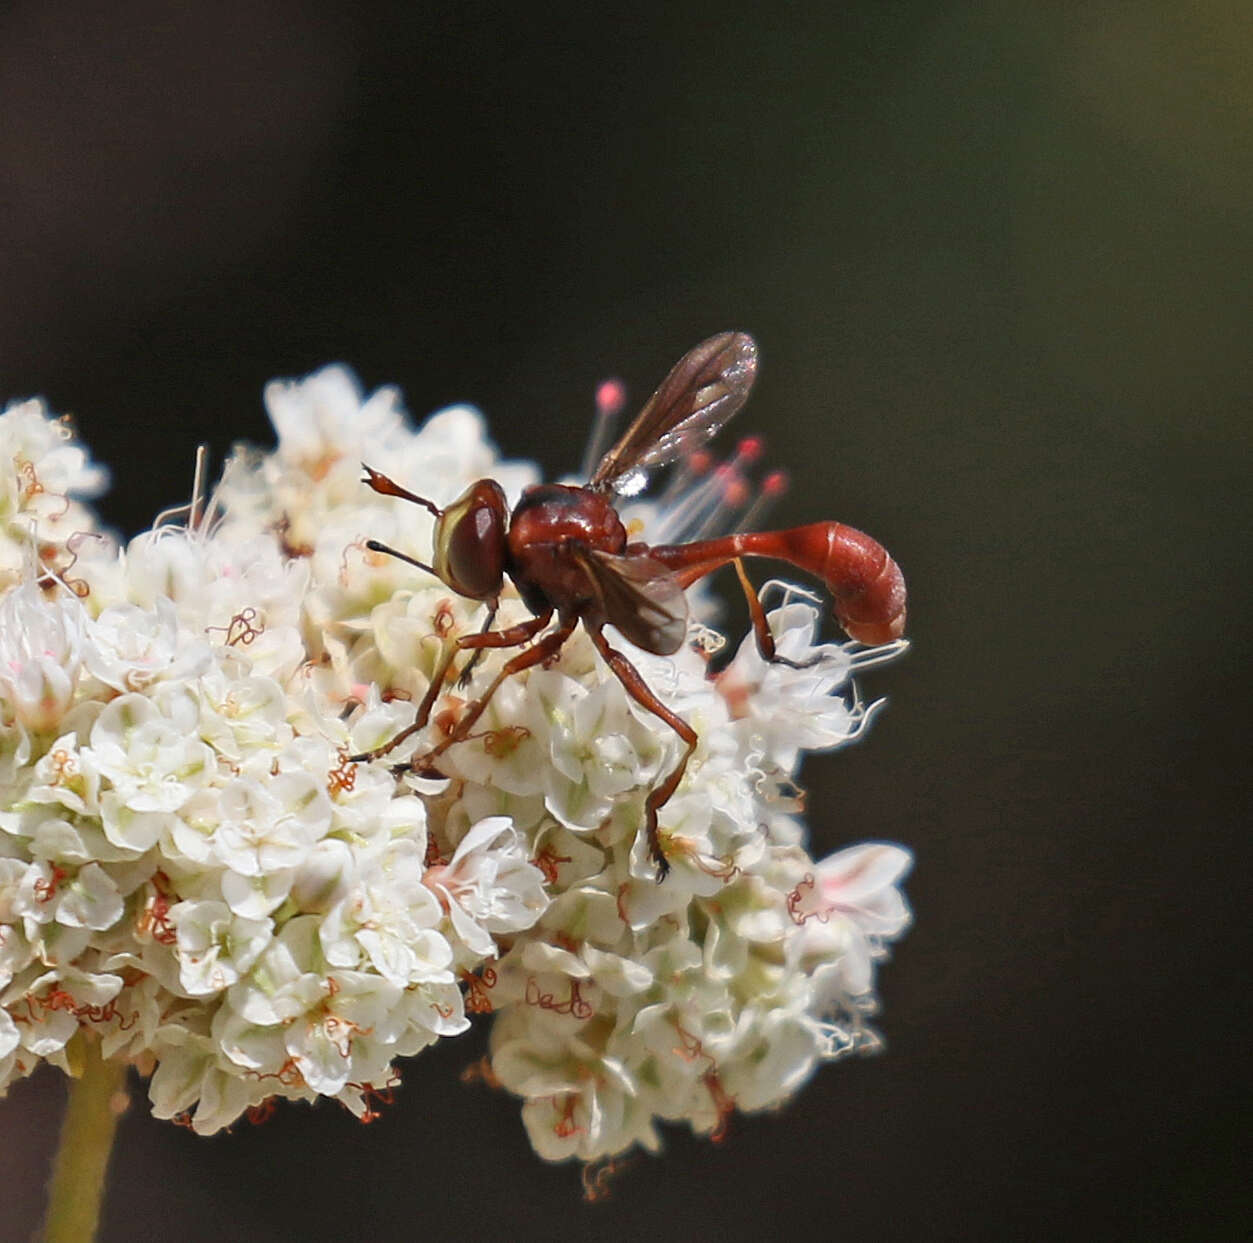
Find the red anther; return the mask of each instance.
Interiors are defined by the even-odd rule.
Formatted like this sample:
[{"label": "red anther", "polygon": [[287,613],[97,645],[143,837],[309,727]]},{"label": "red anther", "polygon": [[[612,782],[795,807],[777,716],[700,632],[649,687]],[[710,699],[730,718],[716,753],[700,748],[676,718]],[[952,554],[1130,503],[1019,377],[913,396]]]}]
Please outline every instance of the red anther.
[{"label": "red anther", "polygon": [[384,1088],[378,1088],[369,1083],[350,1083],[345,1085],[362,1093],[363,1112],[358,1118],[359,1122],[367,1125],[377,1120],[381,1115],[381,1110],[374,1106],[392,1106],[395,1102],[394,1088],[400,1080],[394,1076]]},{"label": "red anther", "polygon": [[141,936],[150,936],[159,945],[172,945],[179,939],[168,911],[178,900],[178,895],[170,888],[169,877],[163,872],[154,872],[149,882],[153,889],[152,900],[146,903],[135,923],[135,931]]},{"label": "red anther", "polygon": [[551,845],[546,845],[530,862],[542,872],[547,884],[556,884],[558,877],[558,868],[560,864],[571,862],[571,856],[559,856]]},{"label": "red anther", "polygon": [[250,606],[233,615],[228,626],[205,626],[205,632],[222,632],[226,637],[224,641],[226,646],[249,645],[265,631],[264,623],[254,626],[253,622],[257,619],[258,610]]},{"label": "red anther", "polygon": [[155,894],[143,920],[143,930],[150,934],[154,942],[164,945],[174,945],[177,940],[177,933],[169,914],[172,903],[167,895],[159,891]]},{"label": "red anther", "polygon": [[338,766],[328,771],[327,778],[327,785],[328,793],[333,797],[341,793],[350,792],[354,789],[356,778],[356,765],[349,759],[349,752],[347,748],[342,747],[337,751]]},{"label": "red anther", "polygon": [[17,468],[16,473],[23,486],[23,501],[43,492],[44,487],[38,476],[36,469],[33,463],[25,459],[14,459],[14,463]]},{"label": "red anther", "polygon": [[611,1181],[624,1171],[631,1162],[623,1159],[605,1158],[585,1164],[582,1171],[583,1197],[585,1202],[594,1203],[608,1198],[612,1193]]},{"label": "red anther", "polygon": [[433,617],[433,625],[436,635],[442,638],[451,633],[455,627],[455,618],[451,599],[446,598],[441,600]]},{"label": "red anther", "polygon": [[465,1007],[468,1013],[491,1013],[495,1009],[487,991],[497,983],[497,972],[490,966],[485,965],[479,974],[467,971],[460,972],[462,981],[466,986]]},{"label": "red anther", "polygon": [[[526,738],[531,736],[530,730],[523,726],[508,726],[500,730],[487,731],[481,735],[486,753],[494,758],[506,758],[514,752]],[[467,737],[478,737],[476,734]]]},{"label": "red anther", "polygon": [[249,1106],[246,1112],[247,1121],[254,1125],[260,1125],[268,1121],[274,1116],[276,1109],[277,1097],[271,1096],[256,1105]]},{"label": "red anther", "polygon": [[735,1100],[722,1086],[717,1070],[711,1069],[701,1078],[710,1094],[717,1114],[717,1120],[710,1134],[710,1142],[719,1143],[725,1139],[729,1128],[729,1120],[735,1109]]},{"label": "red anther", "polygon": [[781,495],[787,490],[790,481],[787,472],[782,470],[776,470],[767,475],[763,480],[761,486],[762,493],[767,496],[776,497]]},{"label": "red anther", "polygon": [[[315,551],[313,546],[307,543],[296,543],[290,538],[291,524],[289,516],[285,513],[269,528],[277,537],[282,554],[289,559],[295,559],[311,557]],[[347,565],[341,561],[341,578],[347,575]]]},{"label": "red anther", "polygon": [[479,1061],[468,1066],[462,1071],[459,1077],[461,1083],[467,1085],[479,1082],[490,1088],[499,1089],[501,1085],[492,1068],[489,1057],[484,1056]]},{"label": "red anther", "polygon": [[741,439],[737,446],[737,456],[744,462],[750,464],[759,459],[764,451],[764,440],[758,436],[750,436]]},{"label": "red anther", "polygon": [[65,879],[68,874],[66,870],[55,864],[51,864],[51,876],[49,880],[38,879],[32,886],[37,903],[43,904],[51,900],[56,894],[61,881]]},{"label": "red anther", "polygon": [[566,1139],[585,1130],[574,1121],[574,1113],[578,1103],[578,1097],[571,1094],[566,1096],[559,1116],[553,1127],[554,1134],[559,1138]]},{"label": "red anther", "polygon": [[286,1087],[294,1087],[301,1086],[304,1082],[303,1076],[294,1059],[290,1056],[276,1072],[261,1072],[253,1070],[243,1071],[244,1077],[260,1082],[268,1080],[274,1080]]},{"label": "red anther", "polygon": [[742,871],[731,855],[720,856],[713,860],[706,862],[700,855],[691,855],[690,860],[699,870],[712,877],[723,881],[728,882]]},{"label": "red anther", "polygon": [[525,998],[526,1004],[558,1014],[569,1015],[580,1020],[590,1019],[595,1012],[591,1004],[582,998],[579,980],[571,980],[569,1000],[558,1001],[553,993],[543,991],[534,977],[529,977],[526,985]]},{"label": "red anther", "polygon": [[805,909],[815,888],[815,876],[808,872],[788,895],[787,900],[787,907],[789,916],[796,925],[802,925],[817,913],[814,909]]},{"label": "red anther", "polygon": [[743,504],[749,496],[749,486],[747,480],[742,476],[737,474],[724,483],[723,502],[728,506],[737,507]]},{"label": "red anther", "polygon": [[694,475],[698,476],[708,472],[713,462],[712,454],[705,450],[696,450],[687,455],[684,460],[687,469]]},{"label": "red anther", "polygon": [[596,387],[595,400],[598,413],[605,417],[611,417],[619,413],[626,403],[626,388],[622,381],[616,378],[607,378]]}]

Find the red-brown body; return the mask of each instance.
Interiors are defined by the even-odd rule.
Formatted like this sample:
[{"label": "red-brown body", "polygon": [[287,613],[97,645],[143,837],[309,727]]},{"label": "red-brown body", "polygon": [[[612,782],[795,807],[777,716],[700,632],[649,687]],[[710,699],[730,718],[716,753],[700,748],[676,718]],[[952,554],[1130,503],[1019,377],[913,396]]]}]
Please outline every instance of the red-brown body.
[{"label": "red-brown body", "polygon": [[[438,772],[437,760],[449,747],[466,740],[503,680],[554,658],[581,622],[602,658],[634,701],[670,726],[686,746],[680,760],[644,801],[644,832],[660,881],[669,868],[657,814],[675,791],[698,741],[696,731],[655,695],[636,668],[601,632],[607,623],[637,647],[660,656],[674,654],[685,644],[689,625],[685,588],[724,565],[734,564],[746,595],[759,651],[765,660],[794,663],[776,651],[766,614],[740,562],[746,556],[783,560],[821,579],[833,599],[836,618],[851,637],[869,645],[899,639],[905,624],[905,585],[900,569],[879,543],[839,522],[822,522],[775,532],[750,532],[688,543],[655,546],[629,542],[610,496],[618,491],[628,495],[649,469],[666,464],[712,437],[745,400],[756,373],[756,345],[745,333],[722,333],[699,344],[676,364],[624,434],[601,459],[586,486],[540,485],[528,488],[510,514],[501,485],[489,479],[478,480],[458,499],[443,509],[367,466],[365,482],[378,493],[422,505],[436,518],[432,565],[371,539],[368,549],[390,554],[432,574],[455,591],[488,605],[482,631],[460,636],[446,648],[411,724],[381,747],[350,758],[359,761],[378,759],[424,727],[459,654],[470,654],[458,677],[465,686],[483,649],[529,646],[505,662],[482,694],[467,706],[446,739],[400,769]],[[492,630],[506,576],[511,578],[534,617],[501,630]],[[543,634],[556,613],[557,626]]]},{"label": "red-brown body", "polygon": [[537,615],[552,609],[564,616],[584,614],[597,597],[587,571],[573,553],[596,550],[620,556],[627,545],[627,533],[608,497],[587,488],[562,485],[537,485],[527,488],[512,513],[507,538],[507,558],[505,568],[528,607]]}]

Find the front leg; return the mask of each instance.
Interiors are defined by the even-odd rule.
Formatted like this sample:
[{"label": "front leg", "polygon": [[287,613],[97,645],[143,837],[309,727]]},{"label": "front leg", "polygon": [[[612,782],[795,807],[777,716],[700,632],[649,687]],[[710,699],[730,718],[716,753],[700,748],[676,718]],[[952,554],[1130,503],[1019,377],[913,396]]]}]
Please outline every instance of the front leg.
[{"label": "front leg", "polygon": [[465,650],[481,651],[486,648],[499,648],[519,645],[528,641],[548,624],[552,616],[551,610],[504,630],[492,632],[485,629],[477,634],[461,636],[443,648],[427,690],[419,706],[414,722],[386,743],[372,750],[348,757],[351,762],[369,762],[389,754],[405,741],[427,725],[435,703],[446,681],[455,656]]},{"label": "front leg", "polygon": [[[499,687],[507,678],[543,662],[556,655],[572,633],[578,618],[561,621],[558,628],[540,639],[530,648],[510,659],[497,674],[484,693],[469,706],[447,738],[428,753],[407,766],[416,771],[424,771],[451,746],[464,740],[487,707]],[[496,647],[509,645],[498,640],[534,624],[529,622],[508,630],[485,635],[466,636],[457,643],[466,647]],[[545,625],[551,616],[550,612],[542,616]]]},{"label": "front leg", "polygon": [[[486,647],[478,645],[462,670],[457,680],[457,687],[463,689],[469,685],[474,668],[480,659]],[[495,597],[488,602],[488,613],[479,632],[480,637],[490,632],[499,608],[499,597]]]}]

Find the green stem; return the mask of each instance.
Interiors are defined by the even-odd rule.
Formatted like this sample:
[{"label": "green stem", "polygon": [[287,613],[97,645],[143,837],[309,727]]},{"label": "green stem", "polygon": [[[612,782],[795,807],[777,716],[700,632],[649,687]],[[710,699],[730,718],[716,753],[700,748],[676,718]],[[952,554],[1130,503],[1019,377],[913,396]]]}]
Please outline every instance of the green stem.
[{"label": "green stem", "polygon": [[84,1040],[84,1068],[80,1077],[72,1080],[49,1190],[49,1205],[41,1239],[43,1243],[88,1243],[95,1238],[103,1197],[105,1176],[118,1118],[112,1098],[121,1089],[126,1068],[123,1062],[103,1060],[97,1040]]}]

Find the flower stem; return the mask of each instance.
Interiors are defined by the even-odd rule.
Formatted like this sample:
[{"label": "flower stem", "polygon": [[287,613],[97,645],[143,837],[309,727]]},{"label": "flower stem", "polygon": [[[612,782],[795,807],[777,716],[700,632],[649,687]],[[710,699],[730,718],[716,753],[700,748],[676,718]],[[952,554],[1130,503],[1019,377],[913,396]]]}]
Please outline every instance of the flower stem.
[{"label": "flower stem", "polygon": [[126,1069],[124,1062],[102,1059],[98,1040],[84,1040],[83,1045],[83,1068],[80,1076],[72,1080],[49,1189],[49,1206],[40,1243],[87,1243],[95,1237],[103,1196],[106,1171],[119,1114],[113,1108],[113,1097],[121,1087]]}]

